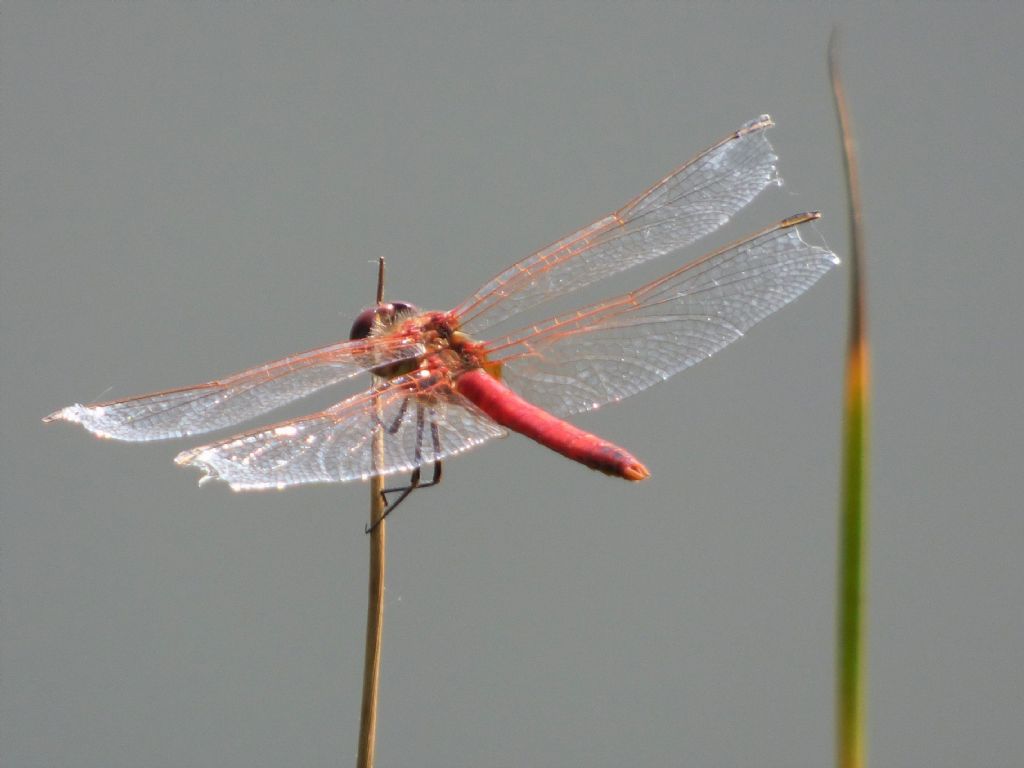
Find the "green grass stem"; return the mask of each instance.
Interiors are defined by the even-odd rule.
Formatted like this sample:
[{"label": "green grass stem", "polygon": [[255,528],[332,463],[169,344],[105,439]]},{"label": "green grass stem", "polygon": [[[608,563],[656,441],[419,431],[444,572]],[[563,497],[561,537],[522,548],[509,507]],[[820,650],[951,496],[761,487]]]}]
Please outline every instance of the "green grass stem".
[{"label": "green grass stem", "polygon": [[829,66],[842,146],[848,195],[850,299],[850,318],[844,403],[844,418],[838,582],[837,653],[837,704],[836,765],[840,768],[863,768],[867,765],[865,729],[867,713],[866,692],[867,654],[866,645],[868,498],[870,385],[870,350],[867,333],[864,282],[864,253],[859,176],[848,108],[838,65],[837,34],[834,29],[829,44]]}]

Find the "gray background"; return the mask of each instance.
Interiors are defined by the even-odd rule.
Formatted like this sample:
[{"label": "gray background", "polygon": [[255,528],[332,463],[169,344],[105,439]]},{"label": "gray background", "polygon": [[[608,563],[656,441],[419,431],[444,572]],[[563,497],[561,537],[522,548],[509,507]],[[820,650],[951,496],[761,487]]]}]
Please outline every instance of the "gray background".
[{"label": "gray background", "polygon": [[[330,766],[354,761],[364,632],[367,488],[360,484],[245,495],[204,486],[170,459],[190,442],[121,446],[39,418],[61,405],[190,384],[345,336],[354,313],[372,300],[375,257],[390,259],[388,296],[446,309],[512,261],[616,207],[679,162],[763,111],[779,122],[771,136],[787,186],[766,193],[725,230],[687,253],[615,280],[617,290],[795,211],[822,208],[821,236],[845,252],[844,197],[823,57],[831,24],[842,23],[848,84],[862,153],[876,387],[871,575],[871,753],[877,766],[1010,766],[1024,763],[1024,517],[1021,513],[1022,225],[1024,14],[1017,3],[831,5],[751,2],[646,5],[404,4],[7,2],[2,9],[2,282],[0,618],[0,762],[5,766]],[[513,436],[450,462],[443,487],[419,494],[396,515],[391,532],[378,759],[383,766],[821,766],[831,761],[837,470],[847,270],[841,270],[712,361],[623,404],[577,419],[646,459],[655,474],[641,486],[605,479]],[[297,414],[341,397],[337,392],[287,412]]]}]

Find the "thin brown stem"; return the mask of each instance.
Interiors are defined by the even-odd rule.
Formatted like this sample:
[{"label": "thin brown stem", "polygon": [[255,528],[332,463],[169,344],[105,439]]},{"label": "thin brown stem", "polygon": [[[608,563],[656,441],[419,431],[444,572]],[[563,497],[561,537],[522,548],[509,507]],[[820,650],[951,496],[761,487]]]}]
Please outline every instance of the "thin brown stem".
[{"label": "thin brown stem", "polygon": [[851,120],[838,64],[837,34],[834,29],[829,44],[829,67],[842,147],[847,188],[850,249],[850,322],[848,344],[843,447],[843,487],[840,526],[839,599],[837,615],[837,713],[836,764],[838,768],[866,768],[866,620],[868,504],[867,483],[869,464],[870,350],[867,331],[864,280],[864,245],[859,177]]},{"label": "thin brown stem", "polygon": [[[376,475],[370,479],[371,504],[369,517],[371,529],[369,536],[370,545],[368,597],[362,702],[357,767],[370,768],[374,766],[383,620],[383,601],[385,585],[386,550],[386,520],[382,519],[385,507],[382,491],[384,486],[383,477]],[[372,447],[375,467],[382,466],[384,457],[384,431],[379,425],[374,434]],[[382,303],[383,297],[385,268],[383,256],[379,261],[377,295],[377,304]],[[380,405],[378,401],[378,426],[381,422]]]},{"label": "thin brown stem", "polygon": [[383,257],[379,257],[378,270],[378,277],[376,297],[376,303],[379,305],[383,303],[383,299],[385,275],[385,261]]}]

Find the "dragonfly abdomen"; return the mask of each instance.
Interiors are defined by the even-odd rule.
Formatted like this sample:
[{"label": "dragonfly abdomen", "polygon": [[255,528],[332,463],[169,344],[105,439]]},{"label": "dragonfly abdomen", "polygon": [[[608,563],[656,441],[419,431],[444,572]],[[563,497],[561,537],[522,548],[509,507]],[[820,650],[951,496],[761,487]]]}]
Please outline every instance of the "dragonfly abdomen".
[{"label": "dragonfly abdomen", "polygon": [[606,474],[634,481],[646,479],[650,474],[649,470],[625,449],[560,419],[526,400],[480,368],[475,368],[460,374],[456,383],[457,390],[496,422],[537,442],[573,460]]}]

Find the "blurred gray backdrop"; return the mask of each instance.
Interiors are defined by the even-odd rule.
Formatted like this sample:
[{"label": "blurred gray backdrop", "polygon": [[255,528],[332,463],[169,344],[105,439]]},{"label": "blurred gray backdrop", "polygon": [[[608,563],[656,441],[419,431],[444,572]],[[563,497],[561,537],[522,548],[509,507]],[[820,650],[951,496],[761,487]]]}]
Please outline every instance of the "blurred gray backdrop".
[{"label": "blurred gray backdrop", "polygon": [[[345,336],[355,312],[373,300],[375,257],[389,259],[388,296],[443,310],[514,260],[615,208],[687,157],[764,111],[779,123],[771,133],[785,180],[700,246],[614,280],[617,291],[798,210],[822,209],[821,237],[845,254],[844,188],[824,61],[828,32],[838,22],[862,159],[876,389],[871,547],[871,755],[876,766],[1007,766],[1024,764],[1024,516],[1021,509],[1022,379],[1024,12],[1018,3],[794,3],[466,4],[6,2],[0,15],[2,132],[0,651],[0,762],[5,766],[329,766],[355,761],[365,611],[367,486],[358,484],[239,496],[172,465],[173,455],[199,440],[136,446],[99,441],[68,425],[42,426],[40,417],[64,405],[198,382]],[[512,436],[449,462],[443,487],[418,494],[392,520],[379,737],[380,766],[823,766],[832,760],[833,627],[837,489],[847,270],[842,269],[714,359],[633,399],[577,420],[634,451],[654,473],[640,486],[609,480]],[[346,388],[285,412],[295,415],[341,398]]]}]

